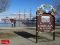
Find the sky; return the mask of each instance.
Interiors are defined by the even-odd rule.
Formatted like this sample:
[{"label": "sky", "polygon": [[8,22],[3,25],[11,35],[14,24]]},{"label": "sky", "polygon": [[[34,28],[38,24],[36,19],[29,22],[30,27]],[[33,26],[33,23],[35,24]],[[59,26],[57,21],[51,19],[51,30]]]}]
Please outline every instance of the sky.
[{"label": "sky", "polygon": [[53,1],[51,0],[10,0],[10,5],[6,11],[1,13],[0,14],[0,15],[9,14],[18,13],[20,8],[20,12],[23,13],[24,13],[24,9],[26,9],[26,13],[30,13],[30,9],[30,7],[32,11],[31,12],[32,12],[32,16],[36,16],[36,13],[37,7],[41,6],[41,4],[46,4],[53,5]]}]

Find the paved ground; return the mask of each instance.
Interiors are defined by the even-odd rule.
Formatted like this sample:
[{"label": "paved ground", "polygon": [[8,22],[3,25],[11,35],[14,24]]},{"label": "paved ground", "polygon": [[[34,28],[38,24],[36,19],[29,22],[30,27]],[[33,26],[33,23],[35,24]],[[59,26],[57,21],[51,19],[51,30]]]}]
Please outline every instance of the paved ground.
[{"label": "paved ground", "polygon": [[[17,34],[17,37],[10,38],[6,38],[4,39],[9,39],[10,40],[10,44],[7,45],[60,45],[60,37],[56,37],[56,40],[55,41],[45,42],[39,42],[39,39],[37,44],[36,42],[35,44],[36,40],[34,39],[30,36],[28,36],[32,34],[33,35],[37,34],[36,33],[35,27],[26,27],[28,28],[24,27],[25,28],[21,27],[16,27],[18,28],[0,28],[0,32],[12,33]],[[43,33],[39,33],[39,36],[43,36],[47,38],[52,40],[52,36],[48,35],[50,34]],[[60,29],[55,29],[59,31],[60,31]],[[0,38],[1,41],[3,38]],[[22,34],[24,35],[21,35]],[[27,34],[29,35],[26,35]],[[1,44],[0,43],[0,45],[1,45]]]}]

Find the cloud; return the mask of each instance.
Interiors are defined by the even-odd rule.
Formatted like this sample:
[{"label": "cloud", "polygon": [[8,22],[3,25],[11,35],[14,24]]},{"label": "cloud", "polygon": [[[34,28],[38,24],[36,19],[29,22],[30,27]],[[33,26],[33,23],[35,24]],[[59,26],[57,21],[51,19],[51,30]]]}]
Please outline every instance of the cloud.
[{"label": "cloud", "polygon": [[[0,15],[0,18],[4,18],[7,17],[12,18],[10,17],[15,18],[13,17],[18,18],[19,18],[19,13],[19,12],[14,12],[16,13],[8,14],[4,14]],[[24,18],[24,13],[25,12],[20,12],[21,15],[20,17],[23,18]],[[25,13],[26,14],[26,18],[30,18],[30,14],[29,13]]]},{"label": "cloud", "polygon": [[[17,11],[17,13],[12,13],[15,14],[19,14]],[[21,14],[25,14],[21,12],[19,13]],[[29,13],[25,13],[27,16]]]}]

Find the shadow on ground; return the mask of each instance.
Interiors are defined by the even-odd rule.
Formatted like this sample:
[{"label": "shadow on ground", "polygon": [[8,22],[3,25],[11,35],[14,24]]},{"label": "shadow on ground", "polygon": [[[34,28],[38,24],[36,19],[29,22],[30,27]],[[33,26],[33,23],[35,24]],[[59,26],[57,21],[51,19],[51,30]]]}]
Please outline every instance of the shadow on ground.
[{"label": "shadow on ground", "polygon": [[36,36],[30,33],[24,31],[18,32],[14,31],[14,33],[27,39],[28,40],[33,42],[36,43],[36,42],[28,38],[31,38],[36,37]]},{"label": "shadow on ground", "polygon": [[17,33],[16,34],[25,38],[27,38],[36,37],[36,36],[30,33],[24,31],[20,32],[13,31],[15,32],[13,33]]}]

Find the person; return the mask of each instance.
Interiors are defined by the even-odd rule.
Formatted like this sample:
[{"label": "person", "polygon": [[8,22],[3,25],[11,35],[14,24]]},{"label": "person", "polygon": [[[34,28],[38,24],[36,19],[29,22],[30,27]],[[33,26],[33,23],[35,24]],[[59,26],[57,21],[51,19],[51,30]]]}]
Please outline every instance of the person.
[{"label": "person", "polygon": [[11,23],[12,25],[13,28],[13,22]]},{"label": "person", "polygon": [[14,28],[16,25],[16,20],[14,20]]}]

